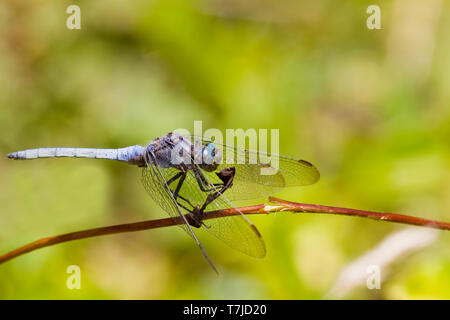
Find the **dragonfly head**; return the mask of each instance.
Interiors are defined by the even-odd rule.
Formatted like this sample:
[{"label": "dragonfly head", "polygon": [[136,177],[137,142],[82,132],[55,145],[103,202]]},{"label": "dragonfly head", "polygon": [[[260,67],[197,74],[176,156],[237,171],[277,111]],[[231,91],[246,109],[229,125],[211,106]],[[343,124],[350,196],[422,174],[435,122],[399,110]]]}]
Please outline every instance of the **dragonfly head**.
[{"label": "dragonfly head", "polygon": [[221,154],[217,147],[212,143],[208,143],[203,146],[201,153],[202,158],[201,161],[200,166],[203,170],[211,172],[217,169],[219,163],[221,162],[222,158]]}]

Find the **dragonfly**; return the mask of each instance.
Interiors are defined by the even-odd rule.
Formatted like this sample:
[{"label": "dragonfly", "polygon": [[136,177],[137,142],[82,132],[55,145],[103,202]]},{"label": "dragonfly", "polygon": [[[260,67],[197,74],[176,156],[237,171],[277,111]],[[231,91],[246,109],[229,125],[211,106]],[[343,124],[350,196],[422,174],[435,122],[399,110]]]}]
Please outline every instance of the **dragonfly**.
[{"label": "dragonfly", "polygon": [[[241,200],[259,199],[279,191],[286,187],[310,185],[318,181],[320,176],[319,171],[310,162],[229,145],[216,141],[171,132],[152,141],[147,146],[135,145],[117,149],[75,148],[62,147],[29,149],[8,154],[8,158],[18,160],[28,160],[42,158],[67,157],[115,160],[142,167],[141,179],[144,187],[153,200],[171,217],[176,218],[181,217],[183,222],[180,226],[194,239],[206,259],[217,274],[217,269],[193,229],[202,228],[234,249],[255,258],[263,258],[266,254],[266,247],[260,232],[248,217],[240,211],[238,215],[228,216],[219,212],[223,209],[234,208],[238,210],[233,202]],[[202,221],[207,211],[218,212],[217,218]],[[263,169],[274,169],[268,174],[263,174]],[[277,162],[277,167],[270,165]],[[270,164],[267,159],[272,159]]]}]

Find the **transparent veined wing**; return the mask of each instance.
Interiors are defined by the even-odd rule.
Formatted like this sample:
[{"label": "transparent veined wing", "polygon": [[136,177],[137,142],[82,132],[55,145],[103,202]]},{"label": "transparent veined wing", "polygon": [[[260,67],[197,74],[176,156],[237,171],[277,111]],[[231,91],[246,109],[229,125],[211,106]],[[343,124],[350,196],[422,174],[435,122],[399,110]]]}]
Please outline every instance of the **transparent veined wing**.
[{"label": "transparent veined wing", "polygon": [[200,242],[192,229],[189,225],[181,210],[178,206],[173,196],[172,192],[169,188],[166,180],[160,167],[151,161],[149,156],[147,163],[147,167],[144,167],[142,171],[142,181],[146,190],[153,199],[172,217],[181,217],[185,220],[185,224],[180,225],[197,243],[204,256],[213,269],[218,273],[217,269]]},{"label": "transparent veined wing", "polygon": [[[229,146],[216,141],[202,140],[198,137],[187,137],[194,141],[194,139],[199,139],[202,145],[209,143],[213,143],[218,149],[222,156],[222,160],[216,171],[229,167],[235,167],[235,176],[232,189],[227,190],[227,197],[231,200],[245,200],[261,198],[276,193],[285,187],[298,186],[304,186],[313,184],[319,180],[320,174],[316,167],[310,163],[304,160],[297,160],[289,157],[244,149],[236,146]],[[278,164],[277,169],[266,160],[271,158]],[[264,170],[274,174],[262,174]]]},{"label": "transparent veined wing", "polygon": [[[229,246],[234,249],[253,257],[260,258],[264,257],[266,253],[265,244],[259,232],[252,222],[246,216],[242,215],[228,216],[205,220],[202,228],[224,242]],[[179,192],[180,197],[176,200],[186,209],[182,209],[187,213],[187,209],[192,209],[197,206],[202,206],[206,199],[209,193],[202,191],[196,178],[193,172],[189,170]],[[206,207],[206,211],[212,211],[235,207],[226,197],[227,190],[221,195]],[[214,188],[213,184],[222,182],[214,172],[201,171],[209,183],[207,188]],[[168,181],[180,171],[174,168],[159,168],[165,180]],[[169,185],[170,190],[174,192],[177,187],[179,179]],[[168,211],[163,205],[162,208]]]},{"label": "transparent veined wing", "polygon": [[[173,198],[171,193],[165,186],[166,181],[159,168],[154,164],[148,161],[147,167],[142,168],[142,173],[141,178],[143,185],[147,192],[160,207],[170,215],[168,216],[175,218],[179,217],[182,212]],[[192,235],[188,228],[186,224],[182,224],[178,225],[187,232],[191,237]]]}]

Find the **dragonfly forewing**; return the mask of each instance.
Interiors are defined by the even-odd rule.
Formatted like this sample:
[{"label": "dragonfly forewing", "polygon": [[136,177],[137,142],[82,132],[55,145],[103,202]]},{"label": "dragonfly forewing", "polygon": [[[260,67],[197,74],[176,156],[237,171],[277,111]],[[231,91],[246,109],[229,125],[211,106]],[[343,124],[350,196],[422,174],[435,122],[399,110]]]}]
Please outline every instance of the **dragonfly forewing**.
[{"label": "dragonfly forewing", "polygon": [[[280,155],[271,154],[257,151],[244,149],[237,146],[232,146],[226,145],[220,142],[201,139],[199,144],[213,143],[218,149],[222,157],[221,162],[217,169],[219,171],[224,168],[230,167],[234,167],[236,172],[233,183],[233,187],[226,194],[229,200],[249,200],[262,198],[275,193],[286,187],[299,186],[304,186],[313,184],[320,179],[320,174],[316,167],[310,163],[304,160],[299,160]],[[269,169],[270,174],[263,174],[263,169]],[[201,138],[194,136],[189,139],[196,140]],[[268,163],[268,159],[272,159],[272,163]]]}]

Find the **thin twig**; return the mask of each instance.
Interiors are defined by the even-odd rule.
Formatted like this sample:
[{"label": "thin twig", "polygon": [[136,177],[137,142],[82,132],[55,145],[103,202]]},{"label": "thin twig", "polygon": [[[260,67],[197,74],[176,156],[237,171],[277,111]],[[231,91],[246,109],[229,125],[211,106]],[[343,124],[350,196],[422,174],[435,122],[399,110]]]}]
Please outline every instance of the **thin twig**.
[{"label": "thin twig", "polygon": [[[309,204],[296,203],[280,199],[270,196],[269,201],[278,205],[267,205],[263,204],[252,206],[237,208],[219,210],[205,213],[204,219],[220,218],[230,216],[237,215],[241,212],[245,214],[267,214],[277,212],[290,212],[313,213],[332,214],[354,216],[367,218],[384,221],[420,226],[445,230],[450,230],[450,223],[391,213],[382,213],[352,209]],[[177,225],[184,223],[182,217],[177,218],[169,218],[117,225],[84,230],[50,237],[45,238],[32,242],[0,256],[0,264],[29,252],[60,243],[93,237],[112,234],[140,231]],[[191,218],[186,215],[188,222]]]},{"label": "thin twig", "polygon": [[[166,227],[170,226],[179,225],[184,223],[183,219],[181,217],[177,218],[168,218],[116,225],[90,229],[63,234],[44,238],[34,241],[0,256],[0,264],[29,252],[42,248],[65,242],[82,239],[105,235],[139,231]],[[206,212],[204,219],[209,219],[240,214],[238,209],[223,209],[225,210]],[[257,205],[239,209],[242,213],[249,214],[260,214],[265,212],[259,211],[264,208],[264,205]],[[190,216],[186,215],[187,220],[190,221]]]},{"label": "thin twig", "polygon": [[354,216],[384,221],[420,226],[445,230],[450,230],[450,223],[426,219],[418,217],[404,215],[392,213],[384,213],[337,207],[309,204],[304,204],[287,201],[273,197],[269,197],[269,201],[282,205],[288,211],[308,213],[315,213],[332,214]]}]

